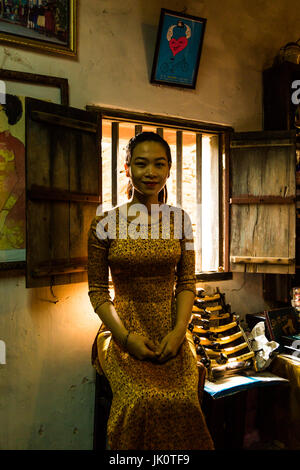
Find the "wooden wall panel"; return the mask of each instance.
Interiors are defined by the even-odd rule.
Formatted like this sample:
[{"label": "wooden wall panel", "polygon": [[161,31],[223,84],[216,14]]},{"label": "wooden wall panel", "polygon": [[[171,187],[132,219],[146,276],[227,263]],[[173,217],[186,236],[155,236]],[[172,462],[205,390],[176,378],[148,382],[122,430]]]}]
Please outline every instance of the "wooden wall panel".
[{"label": "wooden wall panel", "polygon": [[249,148],[242,148],[234,149],[231,168],[232,174],[239,177],[232,176],[232,196],[243,194],[259,195],[270,195],[287,196],[295,194],[295,164],[291,161],[290,146],[278,147],[251,148],[251,152]]},{"label": "wooden wall panel", "polygon": [[[295,134],[291,132],[252,132],[254,133],[233,134],[231,138],[230,161],[231,192],[230,221],[230,265],[232,271],[242,271],[262,273],[295,273],[295,167],[296,162],[295,141]],[[263,262],[256,262],[256,258],[264,258]],[[248,257],[248,260],[241,260],[241,257]]]},{"label": "wooden wall panel", "polygon": [[35,100],[27,99],[27,170],[27,287],[31,287],[87,281],[87,236],[89,227],[101,199],[100,177],[101,167],[99,138],[101,138],[99,127],[100,121],[96,114]]}]

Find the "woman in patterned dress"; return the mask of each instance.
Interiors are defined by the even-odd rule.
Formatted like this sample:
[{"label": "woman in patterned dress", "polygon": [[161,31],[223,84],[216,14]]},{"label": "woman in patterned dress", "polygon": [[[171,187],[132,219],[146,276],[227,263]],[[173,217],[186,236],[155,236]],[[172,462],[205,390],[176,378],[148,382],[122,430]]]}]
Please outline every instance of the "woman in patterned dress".
[{"label": "woman in patterned dress", "polygon": [[[88,266],[89,296],[94,309],[103,322],[94,342],[92,362],[98,373],[104,373],[108,379],[113,393],[113,397],[107,429],[108,448],[115,450],[169,450],[214,449],[199,402],[199,374],[204,372],[197,367],[195,350],[191,336],[187,328],[191,315],[195,294],[194,254],[192,229],[189,217],[183,210],[166,204],[166,181],[170,174],[171,156],[169,144],[157,134],[144,132],[129,140],[125,165],[126,175],[130,180],[127,193],[130,199],[128,203],[118,206],[95,217],[91,224],[88,243]],[[108,267],[111,271],[115,294],[113,302],[108,291]]]}]

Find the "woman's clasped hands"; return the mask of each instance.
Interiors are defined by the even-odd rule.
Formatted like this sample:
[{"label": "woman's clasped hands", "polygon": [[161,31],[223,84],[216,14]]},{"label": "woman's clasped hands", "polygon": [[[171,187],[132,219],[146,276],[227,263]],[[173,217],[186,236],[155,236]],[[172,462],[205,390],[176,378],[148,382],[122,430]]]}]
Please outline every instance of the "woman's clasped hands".
[{"label": "woman's clasped hands", "polygon": [[182,343],[185,336],[185,332],[181,332],[175,329],[173,329],[164,337],[157,347],[154,342],[148,338],[139,334],[133,333],[131,332],[128,337],[127,344],[127,349],[129,353],[135,357],[140,360],[150,360],[153,362],[164,363],[176,356]]}]

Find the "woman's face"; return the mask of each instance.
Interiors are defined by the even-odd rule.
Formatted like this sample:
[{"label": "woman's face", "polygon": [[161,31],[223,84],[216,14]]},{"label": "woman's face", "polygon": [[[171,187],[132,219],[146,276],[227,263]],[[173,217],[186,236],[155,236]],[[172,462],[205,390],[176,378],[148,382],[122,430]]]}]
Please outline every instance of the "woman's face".
[{"label": "woman's face", "polygon": [[136,145],[133,152],[129,168],[125,163],[126,176],[130,177],[134,188],[136,191],[150,198],[157,196],[160,191],[165,185],[166,181],[169,176],[169,166],[165,148],[159,142],[151,141],[146,141]]}]

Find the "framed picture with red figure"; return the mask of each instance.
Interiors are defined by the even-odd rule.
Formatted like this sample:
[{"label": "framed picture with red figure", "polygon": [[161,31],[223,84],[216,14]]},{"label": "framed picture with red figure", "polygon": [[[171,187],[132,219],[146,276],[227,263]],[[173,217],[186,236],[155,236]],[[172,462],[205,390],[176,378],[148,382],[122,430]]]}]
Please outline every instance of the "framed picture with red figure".
[{"label": "framed picture with red figure", "polygon": [[206,23],[206,19],[176,12],[169,10],[161,9],[161,13],[151,76],[151,83],[189,88],[195,89],[205,30]]}]

